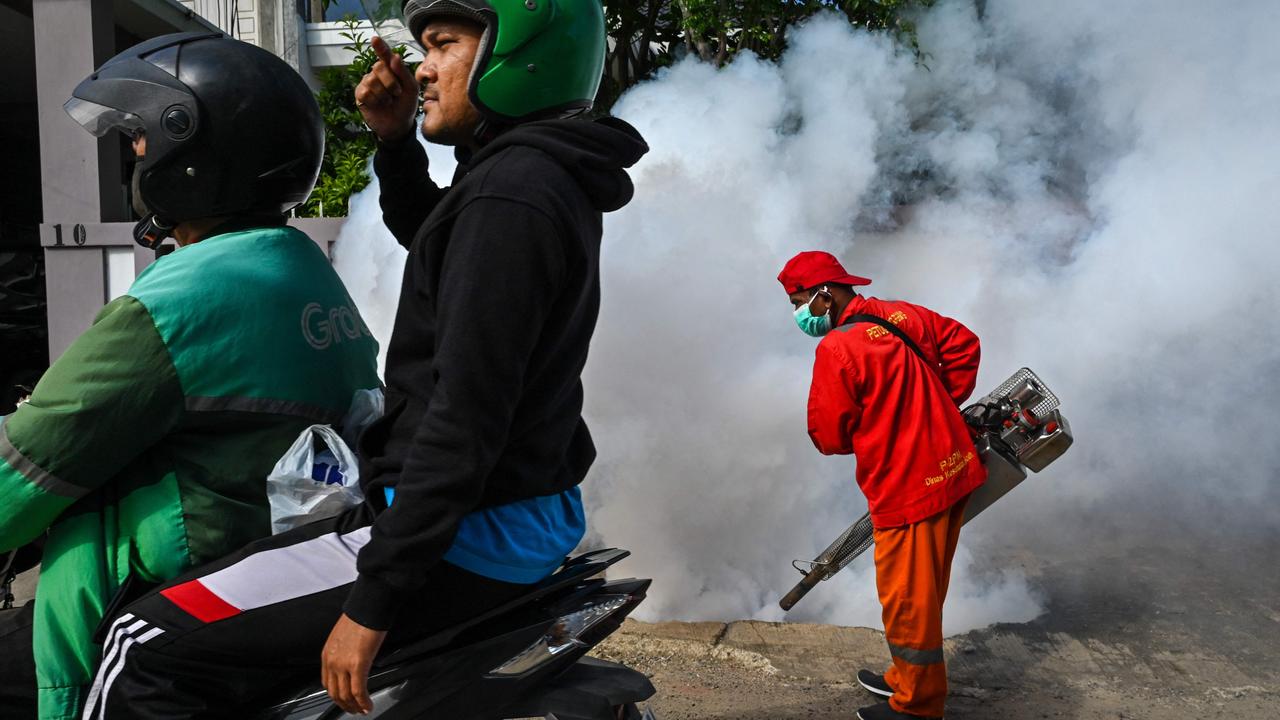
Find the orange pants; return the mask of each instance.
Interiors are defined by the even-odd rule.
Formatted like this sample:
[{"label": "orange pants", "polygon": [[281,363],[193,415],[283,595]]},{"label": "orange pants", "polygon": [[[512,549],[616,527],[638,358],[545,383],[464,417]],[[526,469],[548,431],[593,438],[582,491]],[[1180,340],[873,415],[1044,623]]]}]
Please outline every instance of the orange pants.
[{"label": "orange pants", "polygon": [[874,530],[876,578],[886,636],[892,658],[892,665],[885,674],[885,681],[895,691],[889,702],[894,711],[932,718],[943,717],[947,686],[943,652],[942,609],[948,586],[950,570],[967,501],[966,497],[947,510],[919,522],[901,527]]}]

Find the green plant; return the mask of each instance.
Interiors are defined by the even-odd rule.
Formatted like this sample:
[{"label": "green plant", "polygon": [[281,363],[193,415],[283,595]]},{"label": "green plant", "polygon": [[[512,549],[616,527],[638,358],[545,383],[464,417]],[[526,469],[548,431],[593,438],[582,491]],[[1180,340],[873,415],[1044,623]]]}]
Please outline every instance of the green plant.
[{"label": "green plant", "polygon": [[[594,110],[604,114],[627,88],[645,80],[686,52],[722,66],[744,49],[766,59],[778,59],[785,50],[788,27],[821,11],[842,13],[852,25],[891,34],[922,62],[927,56],[919,46],[912,14],[933,5],[936,0],[603,0],[607,30],[612,42],[607,54],[605,73]],[[355,54],[350,66],[320,70],[321,88],[317,95],[326,128],[326,153],[315,191],[299,210],[299,216],[345,216],[350,196],[368,186],[367,160],[375,149],[375,140],[354,104],[354,88],[377,60],[354,15],[343,17],[345,48]],[[396,14],[401,0],[371,0],[367,5],[379,18]],[[404,55],[403,44],[394,50]]]},{"label": "green plant", "polygon": [[[368,159],[375,150],[375,136],[364,124],[361,114],[354,104],[354,91],[363,76],[370,71],[377,58],[364,34],[359,31],[360,20],[348,14],[341,21],[344,26],[341,36],[349,42],[344,48],[355,55],[348,66],[322,69],[317,75],[321,85],[317,98],[325,128],[325,154],[317,184],[309,198],[298,210],[299,217],[346,216],[350,196],[366,187],[371,180],[366,169]],[[403,55],[406,47],[400,45],[393,50]]]},{"label": "green plant", "polygon": [[608,33],[613,41],[606,60],[606,71],[596,108],[605,112],[628,87],[651,77],[657,69],[669,65],[685,52],[722,67],[742,51],[749,51],[764,59],[776,60],[785,52],[788,28],[821,11],[843,14],[852,25],[891,34],[922,61],[925,57],[918,44],[913,15],[918,10],[932,6],[936,0],[604,0]]}]

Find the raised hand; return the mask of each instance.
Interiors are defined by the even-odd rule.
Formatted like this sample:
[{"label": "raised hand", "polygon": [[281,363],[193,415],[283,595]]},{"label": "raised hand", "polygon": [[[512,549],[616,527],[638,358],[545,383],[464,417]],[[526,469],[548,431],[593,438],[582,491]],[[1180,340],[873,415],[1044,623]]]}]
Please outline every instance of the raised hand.
[{"label": "raised hand", "polygon": [[402,56],[393,52],[381,37],[373,36],[371,46],[378,58],[370,71],[361,80],[354,92],[355,102],[367,125],[379,139],[385,142],[394,142],[409,136],[414,130],[414,124],[419,104],[419,85]]}]

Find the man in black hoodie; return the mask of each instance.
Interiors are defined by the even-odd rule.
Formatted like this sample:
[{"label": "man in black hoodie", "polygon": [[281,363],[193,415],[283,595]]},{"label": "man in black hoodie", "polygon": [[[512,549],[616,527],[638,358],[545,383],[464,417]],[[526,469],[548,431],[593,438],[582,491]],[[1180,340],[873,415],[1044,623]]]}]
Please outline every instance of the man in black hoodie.
[{"label": "man in black hoodie", "polygon": [[[425,58],[414,75],[380,38],[373,39],[379,61],[356,89],[356,103],[380,141],[375,159],[385,224],[409,252],[386,368],[387,411],[360,440],[365,504],[340,516],[253,544],[234,556],[173,581],[128,608],[106,646],[120,651],[105,661],[89,704],[104,703],[107,717],[225,717],[278,684],[319,672],[330,695],[347,713],[371,712],[367,675],[377,652],[497,606],[553,572],[586,532],[579,487],[596,453],[582,416],[581,374],[598,313],[602,215],[628,203],[633,188],[626,170],[648,150],[639,134],[622,120],[578,118],[591,104],[603,70],[604,25],[598,0],[543,0],[494,8],[483,0],[407,0],[404,22],[421,42]],[[449,188],[437,187],[428,176],[426,154],[412,135],[420,91],[424,116],[420,128],[427,140],[457,146],[458,169]]]}]

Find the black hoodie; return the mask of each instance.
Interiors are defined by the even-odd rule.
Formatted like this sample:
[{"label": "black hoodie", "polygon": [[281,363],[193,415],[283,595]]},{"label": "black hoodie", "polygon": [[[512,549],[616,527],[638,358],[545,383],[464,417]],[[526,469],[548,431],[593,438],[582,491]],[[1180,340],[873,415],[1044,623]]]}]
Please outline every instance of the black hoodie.
[{"label": "black hoodie", "polygon": [[619,209],[633,197],[627,169],[648,150],[641,136],[625,121],[608,119],[535,121],[508,130],[469,157],[462,151],[452,187],[439,189],[428,177],[426,155],[417,141],[380,147],[375,157],[385,224],[409,251],[386,367],[387,412],[361,436],[362,485],[371,502],[379,506],[383,487],[396,487],[396,503],[377,515],[371,540],[358,557],[359,576],[344,611],[363,626],[386,629],[398,608],[420,587],[425,569],[439,562],[450,547],[463,517],[474,510],[564,491],[581,483],[596,453],[582,415],[583,392],[580,378],[598,313],[602,213]]}]

